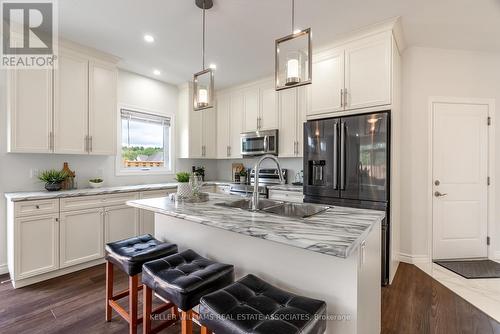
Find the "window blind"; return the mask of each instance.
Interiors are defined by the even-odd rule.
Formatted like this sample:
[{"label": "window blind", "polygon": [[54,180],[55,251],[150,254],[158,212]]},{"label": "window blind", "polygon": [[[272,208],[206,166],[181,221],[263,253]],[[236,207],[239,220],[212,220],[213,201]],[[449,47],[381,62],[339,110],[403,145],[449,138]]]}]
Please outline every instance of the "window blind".
[{"label": "window blind", "polygon": [[151,124],[156,124],[164,126],[170,127],[171,123],[170,117],[156,115],[125,109],[121,109],[121,119],[124,120],[140,122]]}]

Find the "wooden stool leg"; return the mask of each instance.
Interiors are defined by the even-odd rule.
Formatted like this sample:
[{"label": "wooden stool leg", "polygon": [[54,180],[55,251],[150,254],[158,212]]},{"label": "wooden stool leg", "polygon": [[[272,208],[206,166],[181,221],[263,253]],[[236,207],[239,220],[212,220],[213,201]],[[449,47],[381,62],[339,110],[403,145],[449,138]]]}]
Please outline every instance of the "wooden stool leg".
[{"label": "wooden stool leg", "polygon": [[181,330],[182,334],[192,334],[192,327],[193,323],[192,318],[192,310],[190,310],[186,312],[184,311],[182,311],[181,320]]},{"label": "wooden stool leg", "polygon": [[129,334],[137,334],[138,316],[138,275],[134,275],[136,276],[129,277],[129,314],[130,318],[129,327]]},{"label": "wooden stool leg", "polygon": [[208,327],[202,326],[201,325],[201,329],[200,334],[212,334],[212,331],[207,328]]},{"label": "wooden stool leg", "polygon": [[151,323],[152,301],[152,291],[148,286],[144,285],[143,294],[143,334],[149,334],[151,330]]},{"label": "wooden stool leg", "polygon": [[106,317],[105,315],[106,319],[107,322],[111,321],[112,315],[112,308],[109,303],[113,296],[113,279],[114,281],[113,272],[113,264],[107,260],[106,265]]}]

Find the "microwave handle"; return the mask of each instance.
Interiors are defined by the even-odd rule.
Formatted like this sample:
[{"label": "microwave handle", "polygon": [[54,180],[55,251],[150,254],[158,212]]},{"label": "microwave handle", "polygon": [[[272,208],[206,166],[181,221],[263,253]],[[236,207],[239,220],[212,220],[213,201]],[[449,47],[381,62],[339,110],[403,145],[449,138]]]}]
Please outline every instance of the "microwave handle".
[{"label": "microwave handle", "polygon": [[266,153],[268,152],[269,142],[269,136],[265,135],[264,138],[264,152]]}]

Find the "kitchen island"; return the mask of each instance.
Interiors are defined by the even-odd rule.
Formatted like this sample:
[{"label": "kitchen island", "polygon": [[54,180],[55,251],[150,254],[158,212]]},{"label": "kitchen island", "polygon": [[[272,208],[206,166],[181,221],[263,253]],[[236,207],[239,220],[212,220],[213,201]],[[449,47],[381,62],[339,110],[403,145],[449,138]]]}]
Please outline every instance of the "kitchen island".
[{"label": "kitchen island", "polygon": [[233,196],[210,194],[210,201],[202,203],[191,203],[175,202],[168,197],[129,201],[127,205],[155,212],[155,235],[158,239],[177,243],[181,250],[190,248],[202,255],[218,261],[234,265],[237,278],[252,273],[277,286],[295,293],[326,301],[328,309],[327,333],[380,333],[380,224],[384,216],[384,212],[340,207],[333,207],[324,212],[308,218],[292,218],[266,213],[227,208],[217,203],[239,200]]}]

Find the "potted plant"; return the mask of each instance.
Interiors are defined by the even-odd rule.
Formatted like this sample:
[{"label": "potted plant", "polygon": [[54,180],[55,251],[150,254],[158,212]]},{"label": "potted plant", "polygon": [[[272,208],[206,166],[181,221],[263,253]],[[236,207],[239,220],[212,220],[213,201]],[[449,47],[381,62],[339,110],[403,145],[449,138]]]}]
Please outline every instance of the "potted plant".
[{"label": "potted plant", "polygon": [[180,197],[186,198],[191,197],[192,193],[192,189],[190,184],[189,182],[191,173],[187,172],[179,172],[177,173],[176,174],[176,179],[178,183],[177,190],[177,195]]},{"label": "potted plant", "polygon": [[38,175],[38,179],[43,182],[45,182],[45,189],[49,191],[57,191],[61,190],[62,186],[62,182],[68,177],[68,173],[67,172],[63,170],[59,170],[51,169],[52,170],[47,170],[42,172]]},{"label": "potted plant", "polygon": [[239,173],[240,178],[240,182],[241,184],[245,184],[247,181],[247,173],[246,169],[242,169]]},{"label": "potted plant", "polygon": [[103,184],[103,180],[100,178],[89,179],[89,184],[91,188],[101,188]]}]

